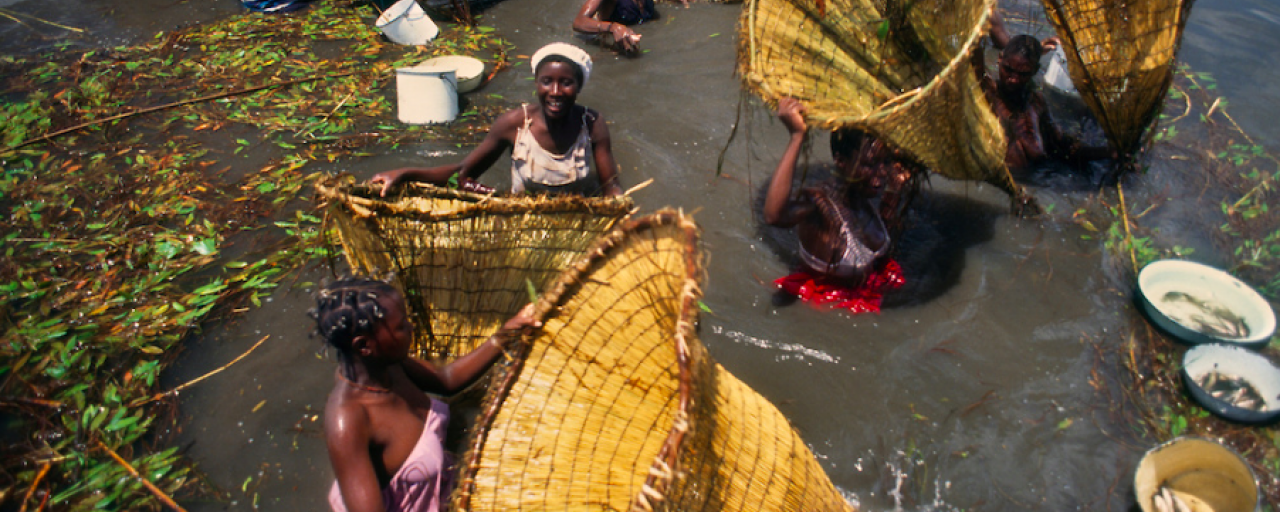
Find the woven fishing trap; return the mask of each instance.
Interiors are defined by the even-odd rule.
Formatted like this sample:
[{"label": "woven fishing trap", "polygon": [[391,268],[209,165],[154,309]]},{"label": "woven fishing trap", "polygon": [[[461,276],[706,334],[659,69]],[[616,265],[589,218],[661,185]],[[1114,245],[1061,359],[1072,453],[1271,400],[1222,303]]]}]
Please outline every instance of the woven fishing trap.
[{"label": "woven fishing trap", "polygon": [[746,0],[739,26],[738,69],[746,88],[773,106],[782,97],[795,97],[808,105],[807,122],[826,129],[855,128],[868,132],[911,154],[934,172],[956,179],[990,181],[1015,194],[1018,190],[1004,164],[1006,143],[1001,125],[988,106],[967,56],[980,47],[993,0]]},{"label": "woven fishing trap", "polygon": [[1144,132],[1158,114],[1173,78],[1173,66],[1193,0],[1043,0],[1047,16],[1062,40],[1072,80],[1082,99],[1098,120],[1112,146],[1123,154],[1132,154],[1142,146]]},{"label": "woven fishing trap", "polygon": [[507,372],[490,387],[464,456],[451,507],[459,511],[501,510],[848,511],[853,509],[843,500],[801,439],[773,405],[715,363],[695,335],[703,264],[697,226],[683,214],[667,211],[623,221],[617,229],[599,239],[584,257],[549,286],[536,304],[536,314],[544,324],[509,354],[514,359]]},{"label": "woven fishing trap", "polygon": [[326,223],[335,226],[349,266],[360,274],[393,271],[415,325],[414,353],[420,357],[452,359],[482,343],[530,299],[530,287],[541,289],[583,254],[591,243],[629,213],[634,205],[629,197],[587,198],[572,196],[484,195],[419,183],[407,183],[385,198],[379,196],[380,186],[355,183],[351,177],[332,177],[316,185],[318,199],[326,204]]}]

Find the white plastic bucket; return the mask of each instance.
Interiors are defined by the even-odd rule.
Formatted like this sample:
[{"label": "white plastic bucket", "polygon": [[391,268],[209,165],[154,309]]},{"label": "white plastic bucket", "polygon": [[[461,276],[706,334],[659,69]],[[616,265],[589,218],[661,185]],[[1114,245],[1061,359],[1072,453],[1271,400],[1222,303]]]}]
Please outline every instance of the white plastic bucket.
[{"label": "white plastic bucket", "polygon": [[415,0],[400,0],[385,10],[377,20],[376,25],[390,40],[399,44],[412,45],[425,45],[437,36],[439,29],[422,8]]},{"label": "white plastic bucket", "polygon": [[398,117],[402,122],[410,124],[425,124],[449,122],[455,119],[458,113],[458,99],[456,73],[452,67],[420,66],[397,69],[396,81],[398,105]]},{"label": "white plastic bucket", "polygon": [[1044,75],[1044,83],[1063,93],[1073,95],[1078,94],[1071,79],[1067,65],[1066,57],[1061,47],[1057,47],[1049,56],[1050,61],[1047,69]]}]

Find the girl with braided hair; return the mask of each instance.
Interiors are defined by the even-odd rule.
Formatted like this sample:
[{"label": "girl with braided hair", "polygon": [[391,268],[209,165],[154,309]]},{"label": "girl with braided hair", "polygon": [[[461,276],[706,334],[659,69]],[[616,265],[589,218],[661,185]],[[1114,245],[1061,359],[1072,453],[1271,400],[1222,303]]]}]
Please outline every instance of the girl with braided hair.
[{"label": "girl with braided hair", "polygon": [[388,283],[374,280],[348,279],[329,284],[317,294],[317,307],[309,313],[317,322],[318,333],[337,351],[340,363],[325,411],[326,441],[336,480],[328,498],[334,511],[439,511],[445,506],[452,484],[449,471],[450,457],[442,447],[449,413],[448,405],[425,394],[453,395],[476,381],[503,353],[505,345],[516,339],[522,331],[542,325],[533,319],[532,303],[503,324],[502,328],[473,351],[442,367],[409,355],[414,329],[407,316],[403,295]]}]

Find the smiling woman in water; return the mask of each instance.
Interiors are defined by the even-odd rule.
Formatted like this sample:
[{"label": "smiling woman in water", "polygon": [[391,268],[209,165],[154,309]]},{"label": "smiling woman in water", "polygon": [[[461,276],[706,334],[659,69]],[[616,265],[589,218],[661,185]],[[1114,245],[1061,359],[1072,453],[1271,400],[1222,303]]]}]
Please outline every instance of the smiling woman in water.
[{"label": "smiling woman in water", "polygon": [[[513,192],[575,193],[585,195],[621,195],[607,124],[599,112],[576,103],[577,97],[590,76],[592,64],[589,56],[581,49],[565,43],[552,43],[537,51],[531,60],[535,76],[535,89],[538,106],[524,105],[497,117],[484,141],[459,163],[430,168],[404,168],[378,173],[371,181],[383,184],[382,195],[403,181],[423,181],[441,184],[456,175],[462,188],[479,191],[492,191],[473,181],[489,169],[502,153],[511,148]],[[590,172],[590,159],[595,160],[596,174]]]}]

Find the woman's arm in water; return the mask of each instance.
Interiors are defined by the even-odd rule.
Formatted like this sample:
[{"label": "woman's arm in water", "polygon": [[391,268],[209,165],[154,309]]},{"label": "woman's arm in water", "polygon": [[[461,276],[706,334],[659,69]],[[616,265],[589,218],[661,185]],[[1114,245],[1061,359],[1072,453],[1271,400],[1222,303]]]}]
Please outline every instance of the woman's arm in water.
[{"label": "woman's arm in water", "polygon": [[611,137],[607,124],[599,113],[593,110],[588,110],[588,114],[591,118],[591,136],[593,156],[597,174],[603,194],[607,196],[617,196],[623,194],[618,176],[618,166],[614,158],[611,146]]},{"label": "woman's arm in water", "polygon": [[446,184],[452,176],[458,175],[459,185],[465,188],[475,188],[474,180],[488,170],[506,150],[512,146],[516,132],[523,119],[522,109],[515,109],[500,116],[494,122],[484,140],[459,163],[429,168],[402,168],[376,174],[370,182],[382,185],[381,195],[385,197],[388,191],[397,185],[406,181],[419,181],[437,184]]},{"label": "woman's arm in water", "polygon": [[773,226],[790,227],[799,223],[811,210],[810,206],[798,204],[790,199],[793,177],[807,128],[803,116],[806,109],[800,101],[789,97],[780,99],[778,117],[787,128],[790,135],[788,144],[771,179],[764,204],[763,214],[765,222]]},{"label": "woman's arm in water", "polygon": [[616,46],[625,52],[630,53],[635,52],[638,48],[638,43],[641,37],[628,27],[619,23],[600,20],[600,13],[606,1],[610,1],[616,4],[616,0],[585,0],[574,19],[572,29],[578,32],[588,34],[601,34],[608,33],[613,37]]}]

